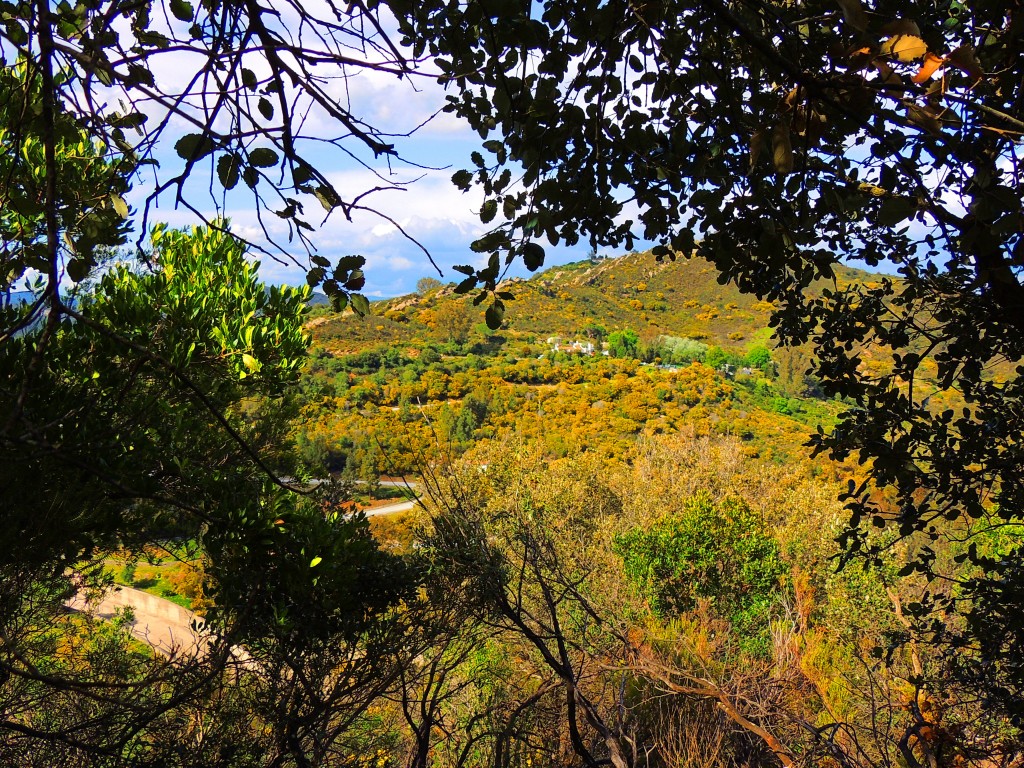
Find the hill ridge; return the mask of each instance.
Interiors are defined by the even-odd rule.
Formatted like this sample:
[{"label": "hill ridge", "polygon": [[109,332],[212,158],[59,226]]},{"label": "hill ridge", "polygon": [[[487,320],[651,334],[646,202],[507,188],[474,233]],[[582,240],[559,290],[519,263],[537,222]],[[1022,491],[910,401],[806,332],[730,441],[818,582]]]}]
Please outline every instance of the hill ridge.
[{"label": "hill ridge", "polygon": [[[480,343],[497,340],[533,343],[551,336],[585,336],[596,330],[603,336],[614,331],[634,330],[644,341],[663,336],[688,338],[727,348],[741,349],[770,343],[771,333],[767,323],[773,306],[718,282],[718,270],[709,262],[698,257],[659,261],[649,252],[632,252],[627,254],[554,266],[528,278],[514,277],[501,282],[499,288],[515,297],[506,303],[505,323],[498,333],[490,332],[483,325],[483,306],[472,307],[473,296],[454,294],[454,283],[372,303],[370,316],[361,319],[349,310],[339,314],[320,308],[310,326],[319,345],[336,353],[346,354],[379,344]],[[850,268],[840,268],[837,279],[840,284],[871,279],[873,274]]]}]

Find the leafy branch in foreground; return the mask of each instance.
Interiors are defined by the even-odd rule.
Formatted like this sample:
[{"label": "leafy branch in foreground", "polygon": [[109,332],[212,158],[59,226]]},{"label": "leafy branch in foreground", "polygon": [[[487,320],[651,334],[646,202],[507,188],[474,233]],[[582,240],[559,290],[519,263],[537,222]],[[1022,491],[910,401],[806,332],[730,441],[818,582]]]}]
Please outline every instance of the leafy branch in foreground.
[{"label": "leafy branch in foreground", "polygon": [[[536,270],[545,260],[542,242],[630,248],[640,237],[659,242],[658,253],[675,258],[698,254],[716,265],[720,278],[775,304],[772,324],[784,344],[813,343],[815,372],[826,395],[848,398],[854,405],[835,430],[815,437],[812,446],[841,460],[856,455],[869,470],[869,482],[849,488],[850,525],[844,536],[847,556],[882,557],[882,547],[905,541],[918,553],[911,567],[933,581],[933,592],[913,613],[936,617],[950,611],[967,621],[918,623],[917,629],[949,650],[950,667],[977,683],[979,694],[1017,718],[1024,716],[1024,669],[1018,661],[1024,626],[1020,619],[1021,541],[1009,536],[997,556],[983,555],[985,531],[1018,524],[1022,518],[1024,314],[1021,135],[1023,125],[1021,20],[999,3],[812,1],[784,4],[756,0],[628,3],[581,0],[495,4],[483,0],[454,7],[440,1],[401,5],[405,38],[436,56],[449,94],[448,109],[480,132],[484,146],[452,180],[464,190],[476,184],[488,195],[480,218],[495,227],[472,246],[489,261],[482,269],[466,267],[462,290],[485,302],[514,260]],[[943,551],[977,539],[962,555],[976,567],[977,577],[953,586]],[[866,284],[841,282],[835,267],[848,260],[897,272]],[[883,369],[864,364],[867,349],[888,359]],[[895,537],[870,538],[872,527],[890,528]]]}]

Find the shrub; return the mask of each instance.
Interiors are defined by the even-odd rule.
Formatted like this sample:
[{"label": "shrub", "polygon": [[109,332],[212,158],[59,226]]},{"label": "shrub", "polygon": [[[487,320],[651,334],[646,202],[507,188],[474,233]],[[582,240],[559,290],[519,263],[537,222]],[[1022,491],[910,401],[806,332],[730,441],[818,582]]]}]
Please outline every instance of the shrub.
[{"label": "shrub", "polygon": [[622,559],[626,575],[637,585],[655,613],[663,617],[694,610],[699,601],[706,601],[714,612],[731,623],[753,646],[759,646],[767,633],[773,605],[777,602],[788,569],[782,559],[777,542],[770,536],[763,521],[741,501],[732,499],[716,502],[708,494],[699,494],[684,502],[680,511],[669,515],[646,528],[638,528],[616,537],[613,549]]}]

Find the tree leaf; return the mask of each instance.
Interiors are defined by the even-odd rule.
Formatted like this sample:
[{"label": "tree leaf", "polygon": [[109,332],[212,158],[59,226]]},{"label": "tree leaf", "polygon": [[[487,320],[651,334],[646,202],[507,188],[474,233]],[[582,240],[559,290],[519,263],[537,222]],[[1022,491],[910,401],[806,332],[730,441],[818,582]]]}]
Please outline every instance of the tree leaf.
[{"label": "tree leaf", "polygon": [[347,306],[349,302],[348,295],[337,291],[327,291],[329,297],[330,297],[332,309],[336,312],[342,312]]},{"label": "tree leaf", "polygon": [[362,289],[365,284],[365,277],[363,271],[360,269],[353,269],[345,283],[345,289],[351,291],[357,291]]},{"label": "tree leaf", "polygon": [[269,120],[273,117],[274,109],[270,100],[265,97],[260,97],[257,106],[261,114],[265,119]]},{"label": "tree leaf", "polygon": [[903,82],[901,78],[887,62],[878,60],[874,62],[873,65],[880,75],[882,84],[895,86],[892,88],[885,88],[883,92],[888,96],[895,99],[901,99],[904,93],[902,88]]},{"label": "tree leaf", "polygon": [[545,251],[543,247],[535,243],[525,243],[522,250],[524,263],[528,270],[535,271],[541,267],[544,263],[545,257]]},{"label": "tree leaf", "polygon": [[86,278],[90,270],[90,264],[83,259],[75,258],[67,262],[66,269],[67,276],[74,282],[78,283]]},{"label": "tree leaf", "polygon": [[927,54],[928,50],[927,44],[920,38],[914,35],[905,35],[901,34],[888,38],[882,45],[880,50],[883,54],[895,57],[900,61],[906,63],[922,58]]},{"label": "tree leaf", "polygon": [[308,284],[312,287],[316,287],[324,278],[326,273],[325,269],[321,266],[316,266],[307,271],[306,279]]},{"label": "tree leaf", "polygon": [[876,224],[887,227],[894,226],[902,221],[912,214],[916,209],[916,202],[904,197],[890,197],[885,200],[880,207],[876,219]]},{"label": "tree leaf", "polygon": [[170,7],[172,14],[179,20],[188,22],[193,20],[194,16],[194,9],[192,4],[186,0],[171,0]]},{"label": "tree leaf", "polygon": [[504,317],[504,305],[496,301],[489,306],[485,312],[485,321],[488,328],[495,331],[501,327]]},{"label": "tree leaf", "polygon": [[909,101],[905,105],[908,119],[913,123],[934,135],[940,135],[942,131],[941,119],[929,108],[923,107]]},{"label": "tree leaf", "polygon": [[787,174],[793,171],[794,163],[793,152],[792,148],[789,125],[783,122],[776,125],[773,131],[773,163],[777,171],[782,174]]},{"label": "tree leaf", "polygon": [[241,160],[238,155],[233,153],[223,155],[218,159],[217,170],[219,181],[226,190],[232,189],[237,185],[239,178],[241,166]]},{"label": "tree leaf", "polygon": [[361,294],[353,293],[350,298],[351,304],[354,311],[361,316],[367,316],[371,314],[369,300]]},{"label": "tree leaf", "polygon": [[322,184],[314,190],[314,194],[320,202],[324,209],[329,212],[339,205],[341,201],[336,192],[331,188]]},{"label": "tree leaf", "polygon": [[298,162],[292,170],[292,174],[293,182],[296,186],[304,184],[312,179],[313,175],[313,169],[306,163]]},{"label": "tree leaf", "polygon": [[323,560],[322,556],[317,556],[311,559],[309,567],[313,568],[319,565]]},{"label": "tree leaf", "polygon": [[895,36],[909,35],[920,37],[921,33],[919,26],[913,20],[907,19],[897,19],[883,25],[879,31],[881,35],[890,37]]},{"label": "tree leaf", "polygon": [[837,0],[846,22],[859,31],[863,31],[867,29],[868,23],[868,19],[860,0]]},{"label": "tree leaf", "polygon": [[179,157],[185,160],[194,162],[211,153],[215,147],[214,143],[207,135],[195,133],[185,135],[178,140],[175,145],[175,150]]},{"label": "tree leaf", "polygon": [[476,276],[470,276],[459,283],[454,289],[454,293],[459,294],[464,294],[475,288],[478,283]]},{"label": "tree leaf", "polygon": [[984,77],[984,71],[975,55],[974,48],[970,45],[962,45],[951,52],[948,57],[949,63],[961,70],[974,80],[980,79]]},{"label": "tree leaf", "polygon": [[20,215],[26,217],[30,217],[39,215],[45,210],[45,206],[37,200],[24,194],[12,193],[8,201],[8,206]]},{"label": "tree leaf", "polygon": [[279,157],[276,151],[272,149],[264,147],[260,147],[251,151],[248,158],[251,165],[260,168],[272,167],[277,164]]},{"label": "tree leaf", "polygon": [[930,52],[927,52],[924,62],[918,72],[912,77],[912,81],[917,84],[925,83],[944,63],[944,59]]},{"label": "tree leaf", "polygon": [[753,172],[763,148],[765,137],[765,131],[761,129],[754,131],[751,137],[750,150],[750,156],[749,171]]},{"label": "tree leaf", "polygon": [[111,203],[115,211],[122,219],[128,219],[129,210],[128,206],[123,197],[117,194],[111,194]]}]

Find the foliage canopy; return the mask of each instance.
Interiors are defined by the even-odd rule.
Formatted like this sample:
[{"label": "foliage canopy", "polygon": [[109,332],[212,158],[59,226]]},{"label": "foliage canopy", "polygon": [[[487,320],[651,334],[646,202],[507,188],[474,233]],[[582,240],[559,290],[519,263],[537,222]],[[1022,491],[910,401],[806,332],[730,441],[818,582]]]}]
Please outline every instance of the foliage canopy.
[{"label": "foliage canopy", "polygon": [[[494,291],[509,261],[520,259],[532,270],[544,263],[543,241],[572,244],[584,238],[599,247],[631,246],[638,236],[659,241],[663,257],[707,257],[724,280],[775,304],[772,323],[784,343],[814,343],[814,370],[825,393],[849,398],[855,405],[836,429],[815,439],[814,447],[841,459],[854,454],[870,465],[870,482],[849,487],[848,553],[880,554],[868,530],[891,525],[899,538],[922,538],[915,567],[930,578],[937,575],[934,543],[946,535],[971,538],[978,529],[1019,520],[1022,513],[1021,375],[1024,244],[1021,225],[1022,19],[999,2],[863,3],[859,0],[781,4],[761,0],[635,3],[582,0],[498,4],[482,0],[455,6],[441,2],[397,4],[408,43],[435,56],[450,94],[448,108],[480,131],[484,148],[452,180],[461,188],[480,184],[488,196],[480,217],[496,226],[472,246],[491,260],[483,269],[466,268],[461,291]],[[989,678],[988,692],[1021,714],[1024,677],[1013,658],[1024,624],[1007,618],[995,640],[987,622],[950,641],[980,650],[983,661],[967,673]],[[979,557],[967,552],[984,575],[955,593],[991,606],[1014,598],[1020,578],[1020,551],[1000,564]],[[856,286],[835,283],[837,265],[846,259],[898,273]],[[880,374],[862,367],[864,345],[890,350],[892,364]],[[962,398],[964,408],[940,410],[929,405],[933,394],[951,392]],[[935,387],[920,382],[921,362],[930,355],[939,366]],[[932,599],[947,606],[957,598],[939,582]],[[820,295],[807,291],[818,280],[827,286]],[[937,637],[948,629],[937,621],[929,630]]]},{"label": "foliage canopy", "polygon": [[[69,530],[23,519],[55,576],[95,538],[114,537],[140,509],[126,499],[182,499],[194,483],[211,493],[243,493],[227,506],[250,533],[249,504],[261,462],[249,449],[260,430],[242,435],[225,413],[242,400],[240,384],[288,379],[291,354],[261,360],[257,344],[298,341],[294,329],[266,327],[267,338],[244,335],[270,318],[246,282],[234,283],[242,261],[208,279],[229,281],[237,316],[209,315],[204,296],[181,289],[191,314],[166,319],[129,297],[132,277],[120,270],[105,278],[95,304],[76,309],[61,281],[87,279],[107,248],[124,243],[129,212],[123,196],[138,168],[150,168],[177,120],[193,126],[175,140],[173,167],[159,168],[155,190],[200,213],[186,182],[199,170],[215,182],[218,194],[249,189],[261,216],[272,212],[288,224],[289,235],[312,249],[308,205],[347,215],[366,207],[365,191],[337,190],[315,160],[324,138],[308,135],[303,114],[325,116],[338,132],[325,141],[362,158],[394,156],[393,138],[344,107],[331,89],[359,70],[410,78],[424,58],[432,58],[450,92],[449,108],[480,133],[484,146],[452,180],[464,190],[477,183],[487,195],[480,219],[498,226],[473,245],[487,266],[462,268],[461,294],[476,290],[491,328],[502,324],[507,295],[497,284],[512,260],[537,270],[544,261],[543,241],[611,248],[649,238],[666,257],[705,256],[726,280],[775,304],[772,321],[780,340],[814,345],[814,371],[825,393],[855,404],[837,428],[814,439],[814,447],[841,459],[856,455],[870,468],[869,482],[850,486],[846,552],[877,557],[905,541],[919,553],[909,569],[930,579],[948,575],[937,552],[944,537],[971,541],[980,531],[1019,522],[1022,516],[1024,307],[1020,140],[1024,127],[1022,16],[998,0],[921,2],[706,0],[699,2],[599,0],[480,0],[333,4],[97,2],[10,2],[3,7],[0,118],[1,287],[8,291],[24,274],[41,274],[41,291],[25,309],[5,309],[0,338],[9,384],[3,394],[2,447],[27,474],[7,476],[2,490],[12,505],[26,475],[55,497],[61,477],[90,499],[95,529]],[[991,701],[1024,718],[1020,544],[994,558],[968,544],[962,556],[979,574],[947,589],[944,581],[911,614],[969,605],[965,630],[936,621],[926,628]],[[365,312],[361,258],[310,255],[309,282]],[[870,284],[840,285],[835,273],[844,259],[898,272]],[[179,84],[164,87],[157,63],[176,53],[192,65]],[[247,470],[224,483],[212,455],[245,454]],[[891,365],[881,373],[861,365],[865,344],[891,351]],[[923,387],[919,373],[928,356],[939,366],[936,384]],[[959,409],[935,409],[932,397],[953,392],[964,402]],[[224,354],[201,360],[205,341],[226,344]],[[157,449],[169,440],[181,451],[177,465]],[[181,336],[159,347],[174,319]],[[387,33],[396,21],[407,48]],[[138,224],[145,237],[151,198]],[[894,535],[870,537],[872,525]]]}]

